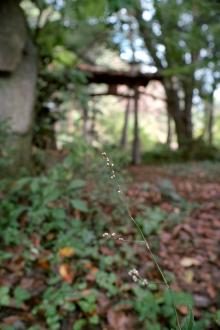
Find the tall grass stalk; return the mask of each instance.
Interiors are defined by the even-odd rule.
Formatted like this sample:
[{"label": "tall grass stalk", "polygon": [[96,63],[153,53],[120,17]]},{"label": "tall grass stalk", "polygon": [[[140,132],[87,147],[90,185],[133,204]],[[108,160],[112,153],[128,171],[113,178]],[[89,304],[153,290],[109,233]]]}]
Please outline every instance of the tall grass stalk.
[{"label": "tall grass stalk", "polygon": [[165,286],[170,294],[171,300],[172,305],[174,310],[176,319],[177,327],[178,330],[182,330],[179,319],[177,310],[175,304],[172,290],[170,286],[162,269],[158,263],[156,257],[153,253],[147,239],[146,238],[139,224],[138,223],[131,214],[126,198],[121,189],[119,182],[115,173],[114,166],[110,159],[104,151],[102,155],[105,160],[107,165],[110,169],[110,174],[111,174],[110,178],[115,181],[117,191],[119,195],[119,197],[124,207],[125,208],[129,218],[133,223],[137,229],[138,232],[142,238],[146,249],[146,251],[150,256],[158,271],[160,275]]}]

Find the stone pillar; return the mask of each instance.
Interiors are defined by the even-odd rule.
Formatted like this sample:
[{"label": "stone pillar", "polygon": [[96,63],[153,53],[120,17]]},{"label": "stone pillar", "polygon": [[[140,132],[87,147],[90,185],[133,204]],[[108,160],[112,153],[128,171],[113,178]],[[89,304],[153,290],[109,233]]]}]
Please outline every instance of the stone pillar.
[{"label": "stone pillar", "polygon": [[19,5],[19,1],[13,0],[0,1],[0,120],[7,121],[11,133],[7,139],[6,143],[7,149],[13,151],[11,154],[14,169],[23,166],[30,166],[32,130],[34,119],[35,90],[37,74],[37,61],[36,50],[28,33],[24,15]]}]

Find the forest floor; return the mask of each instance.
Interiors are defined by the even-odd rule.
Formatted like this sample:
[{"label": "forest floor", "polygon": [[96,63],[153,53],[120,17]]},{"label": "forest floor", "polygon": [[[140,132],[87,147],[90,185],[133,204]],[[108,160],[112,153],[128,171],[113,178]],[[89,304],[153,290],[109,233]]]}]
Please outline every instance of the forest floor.
[{"label": "forest floor", "polygon": [[[186,165],[154,166],[129,167],[129,170],[135,183],[131,188],[135,194],[136,203],[140,199],[143,204],[143,197],[148,205],[156,205],[169,213],[173,211],[178,213],[179,209],[172,202],[172,193],[174,192],[194,205],[187,215],[183,218],[179,224],[167,228],[163,228],[160,234],[159,255],[163,267],[175,274],[175,287],[184,291],[191,292],[194,298],[196,307],[195,312],[197,316],[201,316],[202,311],[207,309],[214,311],[216,307],[220,309],[220,198],[220,178],[218,165],[210,168],[208,163],[197,163]],[[152,185],[152,190],[147,193],[142,191],[143,182],[150,182]],[[165,186],[165,192],[154,188],[156,183],[160,185],[161,181]],[[169,184],[173,185],[173,189]]]},{"label": "forest floor", "polygon": [[[133,241],[140,239],[132,223],[127,222],[126,213],[111,180],[98,169],[98,177],[77,177],[65,167],[59,167],[48,176],[22,179],[13,185],[9,194],[8,189],[2,190],[2,220],[0,286],[0,328],[5,330],[20,329],[36,330],[55,329],[69,330],[92,329],[124,330],[147,329],[165,329],[173,327],[172,307],[168,306],[162,289],[145,290],[132,281],[128,274],[129,269],[136,267],[143,278],[158,283],[161,279],[149,255],[144,252],[144,246],[137,244]],[[218,329],[220,324],[219,315],[220,301],[220,168],[216,163],[203,162],[171,165],[128,167],[124,182],[126,187],[125,193],[128,198],[131,213],[140,225],[163,269],[171,280],[173,290],[192,294],[195,304],[193,310],[194,315],[197,320],[205,318],[204,313],[210,312],[214,316],[208,326],[200,326],[195,329]],[[178,310],[183,318],[188,312],[187,303],[178,303]],[[102,239],[102,234],[107,231],[116,232],[116,236],[111,240]],[[117,240],[117,234],[127,239],[128,243]]]}]

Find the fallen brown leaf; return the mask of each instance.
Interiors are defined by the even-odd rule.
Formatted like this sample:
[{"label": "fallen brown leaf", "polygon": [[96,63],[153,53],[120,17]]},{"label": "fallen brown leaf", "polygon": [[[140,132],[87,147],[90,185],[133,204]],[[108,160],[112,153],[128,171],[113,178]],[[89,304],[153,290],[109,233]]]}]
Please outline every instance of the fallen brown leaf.
[{"label": "fallen brown leaf", "polygon": [[113,309],[109,309],[108,313],[107,314],[107,318],[108,322],[111,327],[112,330],[130,330],[134,329],[133,326],[134,325],[133,322],[132,318],[127,315],[122,311],[117,311]]},{"label": "fallen brown leaf", "polygon": [[182,266],[188,268],[186,267],[197,266],[201,263],[197,260],[198,259],[188,257],[185,257],[181,259],[180,262],[180,263]]},{"label": "fallen brown leaf", "polygon": [[60,249],[59,252],[58,252],[61,257],[65,257],[68,258],[72,257],[75,253],[75,252],[74,248],[70,247],[64,247]]},{"label": "fallen brown leaf", "polygon": [[61,264],[59,267],[59,271],[60,275],[62,278],[64,280],[70,284],[73,282],[74,275],[72,270],[70,266],[67,264]]}]

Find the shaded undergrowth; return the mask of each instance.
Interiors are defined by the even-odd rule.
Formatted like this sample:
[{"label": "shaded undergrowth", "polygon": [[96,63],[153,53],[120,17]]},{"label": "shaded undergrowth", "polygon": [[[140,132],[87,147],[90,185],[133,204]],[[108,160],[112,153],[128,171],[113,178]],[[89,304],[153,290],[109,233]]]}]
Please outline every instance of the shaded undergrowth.
[{"label": "shaded undergrowth", "polygon": [[[103,242],[101,236],[103,232],[118,232],[131,242],[140,239],[134,228],[125,221],[126,214],[105,168],[89,154],[76,164],[74,152],[70,152],[63,162],[36,176],[25,176],[15,180],[1,180],[1,190],[0,257],[1,261],[0,282],[0,311],[1,329],[14,329],[18,325],[30,330],[45,329],[101,329],[105,327],[113,329],[166,329],[175,328],[175,315],[170,298],[166,290],[157,285],[159,278],[152,260],[143,254],[143,245],[121,242],[116,240]],[[141,196],[142,200],[135,198],[136,188],[126,188],[127,195],[132,214],[152,243],[153,252],[159,250],[159,237],[163,228],[171,228],[181,222],[191,209],[191,204],[179,195],[172,185],[168,188],[156,187],[144,182]],[[154,283],[145,289],[132,282],[128,274],[132,265],[140,270],[141,275]],[[185,314],[183,306],[193,305],[193,297],[185,292],[175,292],[174,301],[183,318]],[[195,329],[206,329],[216,319],[210,313],[195,324]],[[168,210],[160,207],[157,198],[168,200],[172,207]],[[169,284],[175,282],[172,273],[167,272]]]}]

